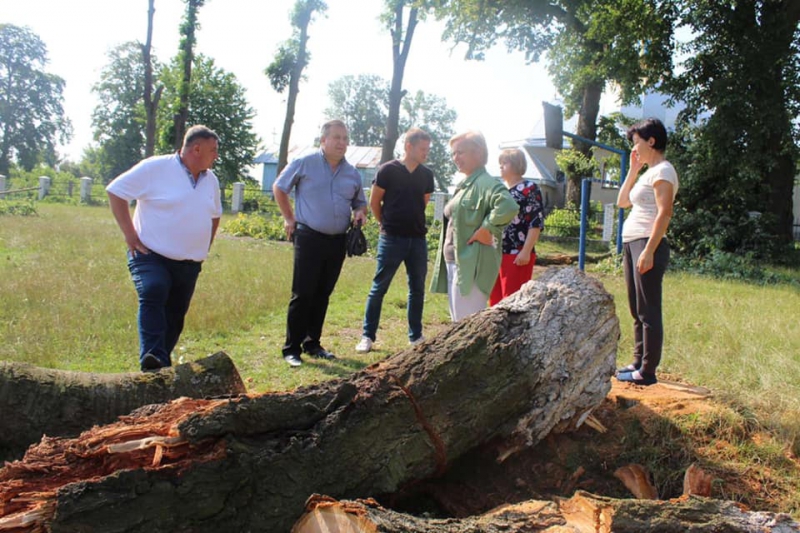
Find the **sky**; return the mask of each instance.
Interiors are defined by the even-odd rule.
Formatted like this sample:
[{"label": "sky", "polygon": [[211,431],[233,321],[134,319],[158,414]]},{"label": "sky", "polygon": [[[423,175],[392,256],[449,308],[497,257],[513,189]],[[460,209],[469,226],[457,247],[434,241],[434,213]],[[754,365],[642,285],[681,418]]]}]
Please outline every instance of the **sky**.
[{"label": "sky", "polygon": [[[459,114],[454,130],[478,129],[485,134],[490,150],[490,171],[500,143],[544,134],[541,101],[557,102],[557,94],[542,64],[526,64],[523,53],[507,51],[502,43],[487,53],[485,62],[463,60],[466,47],[442,41],[442,24],[432,19],[420,22],[414,36],[402,86],[411,92],[419,90],[445,98],[449,107]],[[72,141],[58,150],[75,162],[92,141],[91,114],[98,101],[91,89],[108,63],[107,52],[123,42],[135,40],[145,42],[148,0],[0,0],[0,22],[29,27],[46,44],[50,61],[46,70],[65,79],[64,108],[75,129]],[[285,113],[285,95],[274,92],[264,72],[279,44],[291,36],[289,14],[295,0],[207,0],[199,12],[200,29],[197,35],[197,51],[213,58],[218,66],[234,74],[245,89],[248,101],[255,111],[254,128],[264,147],[279,144]],[[301,84],[290,144],[304,147],[314,142],[324,118],[323,111],[329,104],[328,85],[343,75],[376,74],[390,81],[392,72],[391,37],[378,20],[384,0],[328,0],[327,14],[316,18],[309,28],[311,60],[305,71],[307,80]],[[179,40],[179,26],[185,5],[182,0],[155,0],[153,47],[155,55],[164,62],[176,54]]]}]

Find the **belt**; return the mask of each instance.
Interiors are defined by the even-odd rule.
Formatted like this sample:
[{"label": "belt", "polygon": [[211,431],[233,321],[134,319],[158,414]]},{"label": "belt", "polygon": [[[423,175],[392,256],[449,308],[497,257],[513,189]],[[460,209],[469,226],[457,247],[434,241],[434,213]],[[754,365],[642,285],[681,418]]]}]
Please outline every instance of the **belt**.
[{"label": "belt", "polygon": [[346,233],[336,234],[333,235],[320,232],[303,223],[297,222],[296,225],[296,230],[316,236],[331,239],[340,239],[344,237]]}]

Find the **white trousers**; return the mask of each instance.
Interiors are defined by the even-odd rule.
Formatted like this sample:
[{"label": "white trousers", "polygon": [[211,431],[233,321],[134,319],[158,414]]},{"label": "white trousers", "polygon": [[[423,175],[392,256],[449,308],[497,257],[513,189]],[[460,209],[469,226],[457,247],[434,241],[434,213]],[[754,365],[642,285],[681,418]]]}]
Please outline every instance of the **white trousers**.
[{"label": "white trousers", "polygon": [[456,263],[452,263],[446,262],[448,287],[448,296],[450,315],[453,322],[460,320],[465,317],[480,311],[487,307],[488,299],[488,295],[479,290],[477,286],[473,283],[472,287],[469,294],[465,296],[461,295],[458,286],[458,269]]}]

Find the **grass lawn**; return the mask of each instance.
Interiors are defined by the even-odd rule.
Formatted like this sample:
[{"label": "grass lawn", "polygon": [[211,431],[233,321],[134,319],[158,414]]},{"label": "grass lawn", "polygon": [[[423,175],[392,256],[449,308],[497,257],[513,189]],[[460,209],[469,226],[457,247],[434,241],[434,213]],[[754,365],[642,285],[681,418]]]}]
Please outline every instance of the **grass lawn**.
[{"label": "grass lawn", "polygon": [[[38,203],[39,216],[0,216],[0,360],[27,362],[43,367],[96,372],[138,371],[135,292],[127,272],[124,240],[107,207],[83,207]],[[324,346],[339,356],[331,363],[308,359],[303,368],[291,369],[280,357],[291,282],[292,250],[288,244],[227,236],[220,234],[203,269],[174,361],[196,359],[224,350],[234,361],[250,391],[256,392],[283,390],[346,375],[407,346],[405,310],[406,290],[402,268],[386,297],[375,350],[367,355],[355,354],[354,347],[359,340],[365,301],[375,269],[372,257],[348,258],[330,304],[323,337]],[[746,423],[769,429],[784,452],[800,450],[800,329],[797,325],[800,290],[790,285],[763,286],[733,281],[722,281],[671,271],[665,279],[664,300],[666,339],[660,374],[710,388],[739,414],[731,425]],[[628,364],[632,345],[631,327],[622,275],[590,265],[586,268],[600,279],[615,298],[622,329],[617,362]],[[426,336],[434,336],[449,323],[446,295],[427,293],[424,319]],[[538,253],[575,252],[546,243]]]}]

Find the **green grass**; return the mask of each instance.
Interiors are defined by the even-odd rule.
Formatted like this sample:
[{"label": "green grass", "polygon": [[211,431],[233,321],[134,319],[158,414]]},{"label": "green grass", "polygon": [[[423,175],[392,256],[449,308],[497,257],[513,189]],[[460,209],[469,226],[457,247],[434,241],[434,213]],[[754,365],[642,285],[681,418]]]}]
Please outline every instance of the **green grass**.
[{"label": "green grass", "polygon": [[[137,369],[136,297],[126,269],[123,238],[107,208],[39,203],[39,216],[2,216],[0,226],[0,359],[29,362],[40,366],[107,373]],[[291,247],[285,243],[235,238],[220,234],[204,267],[176,356],[194,360],[223,349],[232,357],[253,390],[275,390],[346,374],[406,346],[404,273],[401,269],[386,298],[376,352],[365,357],[352,351],[359,338],[365,300],[374,270],[374,259],[364,257],[347,259],[328,312],[323,341],[326,347],[343,357],[335,363],[315,362],[292,372],[278,357],[284,334],[286,308],[290,294],[292,259]],[[720,281],[683,273],[669,273],[664,286],[666,337],[663,361],[660,370],[712,388],[773,415],[800,410],[800,330],[795,322],[800,304],[800,290],[789,285],[761,286],[742,282]],[[619,362],[629,362],[631,325],[622,276],[597,269],[596,274],[615,297],[622,328]],[[427,293],[425,317],[427,335],[433,335],[449,322],[445,295]],[[558,251],[554,243],[543,243],[540,254]]]},{"label": "green grass", "polygon": [[[711,388],[729,409],[722,414],[699,413],[657,422],[640,432],[643,444],[632,449],[633,458],[651,466],[664,486],[680,485],[675,464],[703,448],[719,470],[748,472],[752,464],[759,464],[772,491],[795,494],[800,482],[786,456],[800,454],[800,330],[797,324],[800,295],[799,285],[760,285],[737,281],[724,281],[681,272],[669,272],[664,284],[665,345],[660,374]],[[124,241],[107,207],[37,203],[38,216],[0,215],[0,360],[27,362],[43,367],[96,372],[138,371],[136,320],[136,297],[126,266]],[[182,337],[175,354],[175,362],[194,360],[222,350],[232,358],[251,392],[283,390],[343,376],[407,347],[405,308],[406,288],[402,267],[386,296],[375,351],[363,356],[353,350],[359,339],[366,296],[374,273],[374,258],[348,258],[330,304],[322,344],[340,357],[328,363],[311,359],[300,369],[289,368],[280,355],[291,283],[292,253],[290,244],[220,235],[204,265]],[[614,297],[621,324],[618,363],[628,363],[632,346],[631,328],[624,282],[611,260],[586,267]],[[425,334],[432,337],[449,324],[446,295],[426,293]],[[539,254],[559,253],[574,254],[578,248],[547,241],[537,248]],[[722,438],[732,445],[730,458],[714,446]],[[800,499],[785,502],[785,511],[800,512]],[[800,270],[783,268],[781,273],[800,281]],[[759,441],[752,436],[764,432],[770,436]],[[747,501],[747,497],[733,492],[728,496]]]}]

